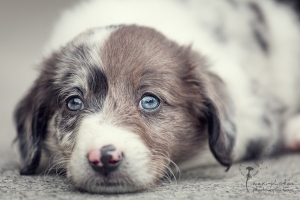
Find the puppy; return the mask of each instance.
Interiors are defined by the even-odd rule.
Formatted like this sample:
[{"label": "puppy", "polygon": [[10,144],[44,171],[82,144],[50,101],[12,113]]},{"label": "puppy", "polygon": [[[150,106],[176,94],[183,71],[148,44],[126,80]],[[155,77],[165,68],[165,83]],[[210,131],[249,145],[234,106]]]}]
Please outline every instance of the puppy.
[{"label": "puppy", "polygon": [[300,104],[299,78],[300,68],[300,33],[295,14],[288,8],[272,1],[238,0],[190,0],[186,1],[158,0],[145,1],[131,0],[103,0],[85,2],[64,13],[46,47],[47,55],[40,63],[40,74],[29,92],[16,108],[15,119],[18,135],[19,147],[23,165],[20,174],[25,175],[34,174],[40,166],[47,165],[51,168],[61,168],[77,188],[91,192],[100,193],[128,192],[141,190],[153,187],[170,171],[172,165],[185,169],[218,162],[228,169],[234,160],[256,158],[262,154],[271,154],[283,145],[299,150],[300,122],[299,114]]}]

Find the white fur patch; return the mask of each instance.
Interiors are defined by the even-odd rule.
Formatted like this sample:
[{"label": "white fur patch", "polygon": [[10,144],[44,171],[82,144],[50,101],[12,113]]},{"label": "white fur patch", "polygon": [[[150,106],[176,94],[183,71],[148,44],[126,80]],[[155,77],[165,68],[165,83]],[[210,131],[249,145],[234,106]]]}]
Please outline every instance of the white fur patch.
[{"label": "white fur patch", "polygon": [[[149,155],[150,153],[148,149],[137,135],[133,133],[105,122],[104,117],[100,114],[84,117],[76,138],[76,144],[72,154],[68,171],[68,176],[71,177],[77,187],[86,189],[86,190],[94,192],[127,191],[137,190],[146,186],[150,186],[154,180],[154,175],[149,168],[151,160]],[[121,164],[115,172],[111,172],[113,176],[107,181],[114,183],[118,183],[119,185],[111,187],[99,186],[97,188],[97,183],[106,183],[103,177],[92,169],[88,162],[87,155],[91,149],[99,149],[107,145],[112,145],[117,149],[123,152],[124,156]]]}]

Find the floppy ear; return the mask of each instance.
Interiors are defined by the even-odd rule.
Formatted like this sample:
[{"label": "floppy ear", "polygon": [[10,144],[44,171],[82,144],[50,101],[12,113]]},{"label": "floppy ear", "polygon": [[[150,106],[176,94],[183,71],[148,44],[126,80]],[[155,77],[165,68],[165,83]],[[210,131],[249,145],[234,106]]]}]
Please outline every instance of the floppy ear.
[{"label": "floppy ear", "polygon": [[48,121],[53,113],[53,107],[55,106],[56,102],[53,97],[55,92],[53,90],[51,86],[54,80],[52,80],[58,59],[58,54],[54,53],[42,62],[41,67],[41,71],[40,75],[27,95],[20,101],[15,110],[14,115],[14,119],[17,131],[17,136],[16,141],[18,141],[20,154],[23,164],[20,174],[25,175],[34,174],[36,169],[39,165],[42,151],[42,143],[46,136],[47,130]]},{"label": "floppy ear", "polygon": [[[189,83],[189,88],[193,88],[192,92],[193,94],[193,104],[196,106],[197,114],[196,114],[200,124],[206,124],[207,128],[209,147],[215,158],[223,165],[229,168],[232,163],[232,152],[235,140],[236,132],[234,114],[234,106],[227,90],[226,84],[215,74],[209,71],[204,58],[198,53],[191,51],[191,48],[188,48],[184,56],[186,60],[185,66],[190,70],[185,78]],[[195,97],[194,94],[198,94]]]},{"label": "floppy ear", "polygon": [[[209,146],[215,158],[223,165],[227,167],[227,171],[229,169],[232,163],[232,151],[234,144],[235,138],[235,127],[233,123],[229,121],[224,121],[227,120],[232,120],[228,118],[222,120],[220,117],[219,112],[213,102],[209,99],[207,99],[205,103],[205,105],[207,109],[205,114],[206,118],[208,135]],[[227,126],[231,126],[230,129],[232,130],[228,130],[229,127],[225,127],[225,123]]]},{"label": "floppy ear", "polygon": [[41,156],[41,142],[44,138],[46,133],[47,124],[49,113],[46,105],[39,96],[39,89],[37,83],[26,96],[21,101],[18,105],[15,111],[14,116],[15,121],[17,130],[17,139],[19,143],[19,149],[21,157],[23,161],[23,166],[20,172],[21,175],[25,175],[34,174],[36,169],[39,165],[40,160]]}]

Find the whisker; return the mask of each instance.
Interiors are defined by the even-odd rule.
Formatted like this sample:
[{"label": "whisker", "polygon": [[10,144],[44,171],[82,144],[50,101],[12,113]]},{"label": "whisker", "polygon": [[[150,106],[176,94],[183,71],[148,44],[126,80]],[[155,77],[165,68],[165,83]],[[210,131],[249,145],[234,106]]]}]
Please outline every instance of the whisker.
[{"label": "whisker", "polygon": [[[153,159],[157,159],[155,163],[155,165],[149,167],[154,171],[156,171],[156,174],[161,177],[159,181],[159,182],[164,183],[167,181],[168,182],[171,184],[173,184],[175,180],[175,182],[177,185],[181,175],[181,174],[180,170],[176,164],[176,163],[172,161],[169,157],[168,153],[164,153],[161,151],[156,150],[152,150],[153,155],[152,156]],[[171,167],[171,165],[174,165],[175,173]],[[158,180],[157,178],[154,179]]]}]

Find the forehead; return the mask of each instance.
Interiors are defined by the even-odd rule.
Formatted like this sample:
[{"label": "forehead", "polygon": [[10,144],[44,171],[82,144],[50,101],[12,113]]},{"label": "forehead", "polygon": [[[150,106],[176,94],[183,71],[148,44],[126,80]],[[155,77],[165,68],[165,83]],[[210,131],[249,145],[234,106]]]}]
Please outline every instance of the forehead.
[{"label": "forehead", "polygon": [[[171,93],[175,85],[178,85],[181,79],[184,62],[182,48],[173,42],[167,39],[160,33],[150,28],[135,26],[131,26],[115,26],[90,30],[80,35],[67,45],[63,52],[58,74],[56,79],[64,82],[68,81],[68,86],[80,87],[86,91],[91,90],[92,86],[95,88],[102,88],[98,85],[103,83],[103,78],[105,78],[109,87],[115,89],[126,89],[127,91],[146,90],[153,86],[158,89],[165,88]],[[75,78],[77,80],[73,82],[67,80]]]},{"label": "forehead", "polygon": [[121,75],[117,72],[130,73],[134,73],[138,72],[142,73],[152,71],[150,70],[166,71],[171,68],[175,64],[177,60],[176,49],[176,44],[168,40],[161,34],[153,29],[148,28],[144,27],[132,26],[124,26],[113,32],[109,36],[102,47],[101,54],[100,56],[104,65],[106,72],[115,76]]},{"label": "forehead", "polygon": [[134,89],[150,87],[163,88],[160,86],[168,87],[168,84],[175,86],[176,79],[180,79],[180,70],[183,63],[179,58],[180,54],[179,48],[175,43],[170,41],[161,34],[152,29],[143,27],[133,26],[125,26],[111,33],[105,42],[102,48],[100,58],[101,56],[104,71],[108,78],[109,83],[112,87],[129,82]]}]

